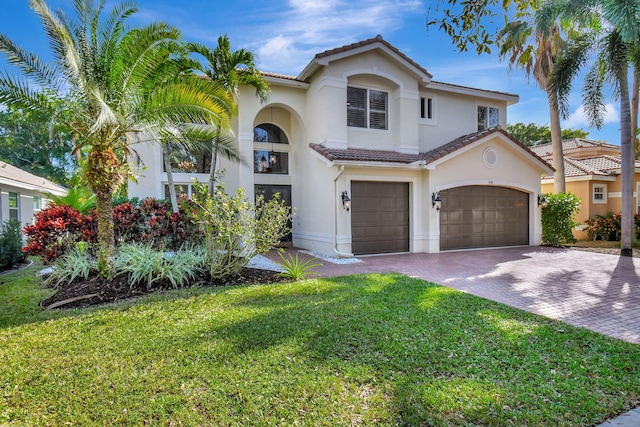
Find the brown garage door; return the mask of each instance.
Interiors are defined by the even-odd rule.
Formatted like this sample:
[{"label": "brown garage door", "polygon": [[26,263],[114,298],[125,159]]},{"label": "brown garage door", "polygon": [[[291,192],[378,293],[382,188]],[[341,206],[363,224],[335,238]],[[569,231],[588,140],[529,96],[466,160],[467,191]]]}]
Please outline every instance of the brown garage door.
[{"label": "brown garage door", "polygon": [[351,214],[352,250],[354,254],[366,254],[400,252],[409,252],[409,183],[381,182],[371,182],[353,181],[351,185],[352,210]]},{"label": "brown garage door", "polygon": [[527,193],[508,188],[489,186],[465,186],[441,191],[442,205],[440,213],[440,250],[519,245],[527,245],[529,241],[529,197]]}]

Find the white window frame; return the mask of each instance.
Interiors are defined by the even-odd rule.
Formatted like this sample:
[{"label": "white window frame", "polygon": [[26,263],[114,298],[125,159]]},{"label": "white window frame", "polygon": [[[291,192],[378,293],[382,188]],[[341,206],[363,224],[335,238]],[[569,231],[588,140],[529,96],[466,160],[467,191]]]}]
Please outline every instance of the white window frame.
[{"label": "white window frame", "polygon": [[640,181],[638,182],[636,182],[636,195],[635,193],[636,201],[636,213],[639,214],[640,214]]},{"label": "white window frame", "polygon": [[[593,184],[592,189],[592,203],[597,204],[606,204],[607,202],[607,184]],[[596,197],[597,195],[602,197],[601,199]],[[598,190],[603,190],[601,191],[596,191]]]},{"label": "white window frame", "polygon": [[[498,126],[500,123],[500,108],[496,107],[479,105],[477,108],[477,121],[478,125],[477,130],[480,131],[488,129],[492,127]],[[491,114],[494,110],[497,114],[497,121],[491,121]],[[482,123],[479,116],[481,110],[484,110],[484,120]]]},{"label": "white window frame", "polygon": [[[191,200],[192,194],[192,185],[191,183],[181,182],[174,182],[174,187],[181,186],[186,186],[187,188],[187,198]],[[162,182],[162,192],[163,190],[162,196],[165,200],[169,200],[167,192],[169,183],[167,182]]]},{"label": "white window frame", "polygon": [[420,97],[420,118],[421,122],[429,124],[436,124],[436,97],[432,95],[425,95]]},{"label": "white window frame", "polygon": [[[347,86],[347,117],[349,108],[356,108],[350,106],[348,94],[349,89],[365,90],[364,121],[365,119],[364,126],[355,125],[351,125],[347,119],[347,127],[366,129],[379,130],[389,130],[389,93],[390,92],[372,88],[366,88],[355,86]],[[372,92],[384,94],[385,98],[385,111],[372,109],[371,103],[372,101]],[[372,113],[384,113],[384,128],[376,127],[371,127],[372,122],[371,117]]]},{"label": "white window frame", "polygon": [[[20,221],[20,193],[10,191],[9,193],[8,191],[8,203],[9,219],[15,219],[19,221]],[[15,208],[11,206],[11,195],[14,194],[15,196],[16,204]],[[15,212],[15,218],[12,217],[12,211]]]}]

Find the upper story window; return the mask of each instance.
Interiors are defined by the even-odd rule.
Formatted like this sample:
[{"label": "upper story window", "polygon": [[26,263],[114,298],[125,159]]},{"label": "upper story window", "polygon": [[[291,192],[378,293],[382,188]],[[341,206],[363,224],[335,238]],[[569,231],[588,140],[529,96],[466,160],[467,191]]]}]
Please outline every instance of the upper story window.
[{"label": "upper story window", "polygon": [[607,188],[606,184],[594,184],[593,187],[593,195],[592,200],[594,204],[603,204],[607,203]]},{"label": "upper story window", "polygon": [[388,93],[376,90],[352,87],[347,87],[347,125],[353,127],[358,127],[376,129],[388,129]]},{"label": "upper story window", "polygon": [[434,99],[430,97],[421,97],[420,100],[420,117],[424,119],[430,119],[430,120],[434,118],[434,110],[433,112],[434,104]]},{"label": "upper story window", "polygon": [[494,127],[499,125],[499,121],[500,111],[498,108],[482,106],[478,106],[477,116],[478,118],[478,132],[489,128]]},{"label": "upper story window", "polygon": [[272,144],[270,148],[265,149],[264,145],[254,145],[254,173],[259,173],[278,174],[285,175],[289,173],[289,158],[288,147],[289,141],[284,131],[276,125],[268,123],[258,125],[254,129],[254,143]]}]

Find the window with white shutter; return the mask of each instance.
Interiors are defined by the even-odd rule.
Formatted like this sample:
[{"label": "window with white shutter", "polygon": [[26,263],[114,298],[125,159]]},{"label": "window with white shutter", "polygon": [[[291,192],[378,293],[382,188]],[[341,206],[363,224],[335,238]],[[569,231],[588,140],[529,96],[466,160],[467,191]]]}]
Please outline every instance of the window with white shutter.
[{"label": "window with white shutter", "polygon": [[388,129],[388,93],[376,90],[368,90],[363,88],[347,87],[347,125],[353,127],[359,127],[375,129]]},{"label": "window with white shutter", "polygon": [[348,126],[357,127],[367,127],[366,120],[366,106],[367,90],[361,88],[347,87],[347,122]]}]

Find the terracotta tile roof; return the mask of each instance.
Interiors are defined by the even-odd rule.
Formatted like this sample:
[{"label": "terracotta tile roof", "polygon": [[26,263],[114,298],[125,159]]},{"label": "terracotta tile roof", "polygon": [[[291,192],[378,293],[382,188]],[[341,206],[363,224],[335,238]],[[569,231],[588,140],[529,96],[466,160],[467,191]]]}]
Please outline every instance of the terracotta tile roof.
[{"label": "terracotta tile roof", "polygon": [[266,77],[270,77],[283,79],[296,81],[300,81],[296,76],[292,76],[278,73],[261,71],[260,73],[264,76]]},{"label": "terracotta tile roof", "polygon": [[319,144],[310,144],[311,148],[329,160],[333,161],[388,162],[408,164],[420,160],[419,154],[410,154],[400,153],[395,151],[383,150],[357,149],[353,148],[345,149],[337,149],[327,148]]},{"label": "terracotta tile roof", "polygon": [[[563,151],[576,150],[582,148],[597,148],[601,147],[620,150],[619,146],[600,141],[589,140],[580,138],[563,140]],[[531,150],[540,156],[543,157],[552,155],[552,148],[551,143],[546,143],[533,146]]]},{"label": "terracotta tile roof", "polygon": [[376,43],[381,43],[422,72],[431,77],[430,73],[420,65],[399,50],[388,42],[383,39],[381,35],[377,35],[376,37],[339,47],[327,50],[319,53],[315,55],[314,60],[320,59],[326,57],[358,48]]},{"label": "terracotta tile roof", "polygon": [[[566,177],[573,177],[593,175],[596,176],[607,176],[618,175],[621,167],[621,160],[620,156],[603,155],[584,158],[572,158],[568,156],[564,156],[565,174]],[[635,161],[635,168],[640,168],[640,161]],[[543,179],[549,179],[553,176],[548,176]],[[552,160],[548,161],[553,164]]]},{"label": "terracotta tile roof", "polygon": [[436,83],[442,85],[459,88],[463,89],[474,90],[478,90],[484,92],[492,93],[502,95],[514,97],[519,95],[515,94],[506,92],[491,90],[483,89],[467,86],[455,84],[442,82],[433,80],[431,80],[432,83]]},{"label": "terracotta tile roof", "polygon": [[423,152],[416,154],[412,154],[400,153],[395,151],[385,150],[353,149],[355,148],[343,149],[330,149],[318,144],[310,144],[311,148],[329,160],[334,161],[373,162],[388,162],[409,164],[420,160],[424,161],[428,164],[471,144],[493,133],[500,133],[504,135],[540,162],[548,166],[549,164],[518,141],[505,131],[498,127],[494,127],[481,131],[462,136],[448,143],[427,152]]}]

